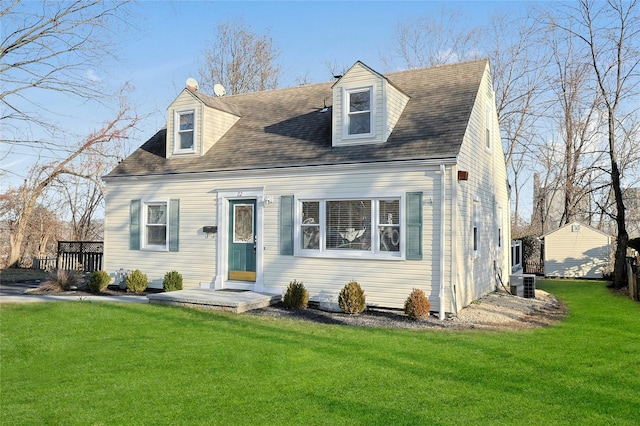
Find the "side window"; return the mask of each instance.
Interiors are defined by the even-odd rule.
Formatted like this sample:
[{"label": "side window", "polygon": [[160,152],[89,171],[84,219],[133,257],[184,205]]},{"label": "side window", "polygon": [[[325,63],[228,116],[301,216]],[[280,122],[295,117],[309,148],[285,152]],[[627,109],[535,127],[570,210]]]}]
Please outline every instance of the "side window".
[{"label": "side window", "polygon": [[187,111],[176,112],[175,119],[175,139],[174,152],[192,152],[195,150],[194,146],[195,134],[195,111],[191,110]]},{"label": "side window", "polygon": [[472,240],[473,254],[476,258],[479,254],[480,238],[479,232],[480,234],[479,227],[479,210],[480,204],[479,199],[475,198],[473,202],[472,220],[472,224],[473,228],[472,234],[473,242]]},{"label": "side window", "polygon": [[497,228],[497,246],[499,250],[502,250],[503,244],[502,242],[503,238],[503,228],[502,230],[503,222],[503,216],[502,207],[498,206],[497,213],[497,221],[498,219]]}]

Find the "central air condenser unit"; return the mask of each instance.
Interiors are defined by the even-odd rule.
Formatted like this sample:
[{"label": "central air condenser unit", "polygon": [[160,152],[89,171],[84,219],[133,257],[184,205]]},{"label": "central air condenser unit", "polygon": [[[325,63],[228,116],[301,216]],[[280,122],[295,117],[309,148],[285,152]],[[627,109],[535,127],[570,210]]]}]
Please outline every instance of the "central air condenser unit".
[{"label": "central air condenser unit", "polygon": [[516,275],[511,275],[509,280],[510,286],[510,290],[511,294],[521,297],[526,298],[535,298],[535,275],[529,274],[518,274]]},{"label": "central air condenser unit", "polygon": [[526,298],[535,298],[535,290],[536,288],[535,283],[535,279],[536,279],[535,275],[523,275],[523,297]]}]

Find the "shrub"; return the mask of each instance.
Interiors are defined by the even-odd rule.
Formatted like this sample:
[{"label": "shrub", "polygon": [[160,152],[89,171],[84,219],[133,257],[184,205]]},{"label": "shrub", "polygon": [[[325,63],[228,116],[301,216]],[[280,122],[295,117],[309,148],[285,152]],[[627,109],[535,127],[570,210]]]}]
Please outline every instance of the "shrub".
[{"label": "shrub", "polygon": [[305,287],[303,283],[296,280],[293,280],[289,285],[283,299],[284,303],[287,308],[294,309],[304,309],[308,307],[309,294]]},{"label": "shrub", "polygon": [[126,279],[127,289],[128,292],[137,293],[142,293],[147,288],[148,284],[148,280],[147,276],[140,271],[136,269],[129,274]]},{"label": "shrub", "polygon": [[40,289],[47,291],[52,291],[56,292],[61,291],[68,291],[76,288],[84,282],[84,279],[82,275],[75,271],[70,271],[59,269],[47,275],[47,277],[40,286]]},{"label": "shrub", "polygon": [[111,280],[111,278],[107,272],[100,270],[101,271],[96,271],[92,273],[89,279],[88,286],[89,290],[93,292],[98,293],[102,291],[107,287]]},{"label": "shrub", "polygon": [[340,308],[346,313],[351,314],[360,314],[366,307],[365,294],[358,282],[352,280],[346,284],[340,292],[338,300]]},{"label": "shrub", "polygon": [[174,270],[166,273],[163,280],[163,291],[173,291],[182,290],[183,286],[183,279],[181,274]]},{"label": "shrub", "polygon": [[428,316],[430,312],[430,303],[428,299],[422,290],[414,288],[410,295],[406,300],[404,306],[404,311],[410,319],[420,319]]}]

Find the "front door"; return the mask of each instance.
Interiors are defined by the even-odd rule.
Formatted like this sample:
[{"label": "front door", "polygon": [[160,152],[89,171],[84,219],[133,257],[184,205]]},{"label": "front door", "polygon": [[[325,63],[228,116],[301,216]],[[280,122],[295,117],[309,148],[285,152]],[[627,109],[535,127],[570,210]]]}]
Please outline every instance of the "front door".
[{"label": "front door", "polygon": [[231,200],[229,203],[229,211],[230,215],[229,222],[230,226],[229,233],[229,253],[228,266],[229,273],[228,280],[251,281],[255,282],[256,278],[256,200]]}]

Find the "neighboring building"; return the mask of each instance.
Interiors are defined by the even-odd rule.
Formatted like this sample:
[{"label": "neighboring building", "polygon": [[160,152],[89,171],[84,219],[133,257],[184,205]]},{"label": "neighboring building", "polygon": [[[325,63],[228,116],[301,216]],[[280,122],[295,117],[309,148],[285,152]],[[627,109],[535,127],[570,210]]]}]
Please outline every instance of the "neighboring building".
[{"label": "neighboring building", "polygon": [[496,272],[508,277],[510,230],[506,172],[488,60],[474,61],[382,75],[358,61],[336,82],[222,97],[209,97],[186,87],[169,106],[167,125],[106,176],[105,270],[114,275],[118,270],[141,269],[158,288],[166,271],[177,270],[183,275],[185,288],[240,289],[282,294],[292,279],[303,281],[312,301],[335,300],[342,287],[353,278],[362,285],[369,305],[400,308],[414,287],[425,291],[435,311],[452,313],[498,287]]},{"label": "neighboring building", "polygon": [[544,277],[583,278],[603,278],[603,274],[610,272],[612,263],[611,252],[611,246],[612,236],[582,223],[575,221],[540,237],[544,240]]},{"label": "neighboring building", "polygon": [[623,200],[625,207],[626,226],[629,238],[640,238],[640,187],[633,188],[628,188],[624,190],[623,196]]}]

